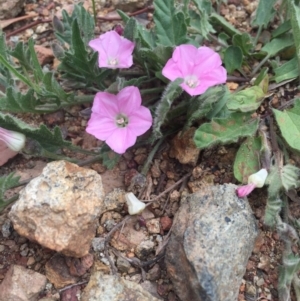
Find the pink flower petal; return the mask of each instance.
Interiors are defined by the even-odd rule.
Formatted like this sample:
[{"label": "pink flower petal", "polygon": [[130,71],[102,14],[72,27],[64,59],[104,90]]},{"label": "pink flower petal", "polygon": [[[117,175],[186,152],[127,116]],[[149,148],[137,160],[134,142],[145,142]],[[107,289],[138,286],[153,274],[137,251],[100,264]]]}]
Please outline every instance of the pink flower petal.
[{"label": "pink flower petal", "polygon": [[162,74],[167,78],[172,81],[176,80],[178,78],[184,78],[184,76],[179,68],[179,67],[176,62],[175,63],[173,59],[169,59],[168,61],[162,70]]},{"label": "pink flower petal", "polygon": [[174,52],[173,53],[172,58],[174,62],[178,64],[178,69],[182,72],[183,76],[192,75],[193,70],[195,62],[197,57],[198,51],[196,47],[195,46],[186,44],[187,45],[181,45],[176,47]]},{"label": "pink flower petal", "polygon": [[[116,68],[129,68],[133,63],[132,53],[134,48],[134,43],[129,40],[124,38],[119,35],[116,31],[112,30],[107,32],[103,34],[97,39],[92,40],[89,42],[89,46],[96,51],[100,52],[98,58],[99,67],[103,67],[115,69]],[[109,62],[112,60],[116,62],[116,64],[112,66]]]},{"label": "pink flower petal", "polygon": [[117,96],[106,92],[98,92],[95,96],[93,104],[92,111],[102,116],[105,116],[110,117],[114,119],[115,117],[119,112],[119,110],[117,102]]},{"label": "pink flower petal", "polygon": [[117,129],[118,129],[113,119],[105,117],[100,117],[96,114],[92,113],[92,114],[87,126],[86,131],[94,136],[98,139],[104,141],[113,134],[113,132]]},{"label": "pink flower petal", "polygon": [[130,115],[129,120],[128,128],[134,135],[139,136],[143,134],[148,130],[149,130],[152,125],[152,116],[150,111],[148,108],[141,106],[141,107]]},{"label": "pink flower petal", "polygon": [[200,83],[195,87],[191,87],[184,83],[181,85],[184,90],[192,96],[199,95],[205,92],[210,87],[219,84],[225,83],[227,78],[226,71],[222,66],[222,62],[218,53],[207,47],[203,47],[197,48],[192,45],[180,45],[174,49],[172,58],[167,62],[162,71],[163,75],[172,81],[179,77],[182,78],[187,79],[187,77],[197,77]]},{"label": "pink flower petal", "polygon": [[237,196],[240,197],[245,197],[249,195],[256,187],[256,185],[254,184],[249,184],[242,186],[236,189]]},{"label": "pink flower petal", "polygon": [[126,128],[119,128],[113,132],[111,136],[106,140],[106,142],[110,147],[113,150],[117,153],[122,154],[126,152],[127,148],[128,148],[134,145],[136,141],[136,137],[129,129],[125,127]]},{"label": "pink flower petal", "polygon": [[119,112],[122,113],[126,114],[128,116],[133,112],[139,108],[140,108],[142,100],[141,101],[141,96],[138,88],[133,86],[128,86],[130,87],[126,87],[119,92],[117,96],[117,100],[118,108]]}]

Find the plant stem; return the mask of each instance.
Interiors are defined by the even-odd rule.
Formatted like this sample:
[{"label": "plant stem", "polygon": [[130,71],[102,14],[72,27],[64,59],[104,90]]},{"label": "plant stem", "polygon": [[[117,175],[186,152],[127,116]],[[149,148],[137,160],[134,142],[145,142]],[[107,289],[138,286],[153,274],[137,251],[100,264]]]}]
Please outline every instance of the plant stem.
[{"label": "plant stem", "polygon": [[140,90],[142,96],[143,95],[153,93],[159,93],[165,90],[164,89],[163,87],[158,87],[156,88],[144,89]]},{"label": "plant stem", "polygon": [[152,149],[148,156],[148,157],[141,171],[141,174],[145,176],[146,176],[150,167],[150,165],[152,162],[153,158],[156,153],[158,149],[162,143],[164,141],[165,137],[162,137],[156,144]]},{"label": "plant stem", "polygon": [[262,26],[259,26],[256,36],[254,40],[253,45],[254,47],[253,48],[255,48],[255,46],[256,46],[262,30]]},{"label": "plant stem", "polygon": [[270,55],[268,55],[254,68],[255,69],[251,72],[250,77],[253,77],[261,67],[262,66],[264,65],[266,61],[270,58]]},{"label": "plant stem", "polygon": [[96,9],[95,0],[92,0],[92,6],[94,18],[95,25],[96,27],[97,21],[97,16]]}]

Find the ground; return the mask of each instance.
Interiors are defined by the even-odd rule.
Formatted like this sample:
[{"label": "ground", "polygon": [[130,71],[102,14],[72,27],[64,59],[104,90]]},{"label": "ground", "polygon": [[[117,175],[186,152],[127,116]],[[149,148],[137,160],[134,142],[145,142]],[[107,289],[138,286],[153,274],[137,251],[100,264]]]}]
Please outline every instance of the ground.
[{"label": "ground", "polygon": [[[167,216],[172,220],[179,206],[179,200],[175,196],[183,191],[194,192],[200,189],[202,185],[210,184],[237,183],[233,176],[232,166],[238,144],[217,147],[201,152],[200,156],[195,165],[181,164],[176,159],[170,156],[171,145],[171,138],[163,144],[155,156],[147,178],[147,188],[143,194],[144,198],[156,196],[191,172],[191,176],[174,188],[151,206],[150,210],[155,217]],[[247,266],[246,272],[240,288],[239,301],[246,300],[278,300],[278,268],[280,264],[283,247],[281,240],[275,230],[267,229],[263,224],[267,193],[265,189],[260,189],[251,194],[249,201],[257,221],[260,232]],[[0,214],[0,225],[3,229],[0,233],[0,283],[4,277],[11,264],[18,264],[45,274],[45,264],[55,253],[21,237],[11,229],[7,216],[9,207]],[[52,114],[37,116],[19,116],[24,120],[37,125],[43,123],[51,127],[58,124],[66,134],[66,138],[70,139],[75,144],[90,150],[99,146],[101,143],[85,132],[87,120],[81,113],[87,106],[78,106]],[[95,170],[102,175],[106,194],[116,188],[128,189],[131,183],[132,175],[141,168],[147,157],[148,153],[148,148],[132,148],[120,160],[113,170],[109,170],[99,162],[85,166]],[[35,37],[36,44],[48,47],[53,40],[53,36],[50,23],[44,22],[34,27],[23,30],[22,28],[33,20],[27,20],[14,23],[5,29],[7,34],[25,41],[31,36]],[[0,168],[0,176],[15,171],[25,180],[38,176],[43,168],[49,160],[30,156],[19,155]],[[222,7],[221,12],[227,19],[246,32],[249,28],[252,1],[232,1]],[[55,11],[59,15],[62,8],[72,10],[72,1],[51,2],[46,0],[35,3],[27,2],[23,14],[33,10],[43,19],[49,19]],[[158,264],[162,275],[157,281],[157,293],[166,300],[177,300],[167,276],[162,259]],[[118,21],[102,21],[98,23],[97,32],[103,32],[112,28]],[[117,15],[112,7],[106,7],[99,10],[99,15],[114,19]],[[78,288],[83,289],[90,275],[89,271],[81,277]],[[100,219],[98,230],[98,237],[107,231],[104,227],[105,219]],[[294,215],[299,218],[299,204],[295,202],[290,204]],[[87,156],[78,154],[71,154],[67,152],[66,155],[71,155],[80,160],[85,160]],[[148,17],[151,21],[151,9],[141,16],[146,23]],[[272,92],[279,100],[282,96],[282,91],[275,88]],[[52,287],[45,293],[51,296],[55,296],[56,290]],[[239,83],[234,81],[227,84],[234,89],[238,88]],[[56,61],[52,59],[48,63],[50,68],[56,68]],[[141,279],[135,275],[137,271],[123,277],[136,277],[136,282]],[[116,214],[113,218],[118,222],[124,217]],[[288,91],[292,87],[287,85],[282,87]],[[293,157],[294,162],[299,162],[299,157]],[[90,4],[87,0],[85,4],[90,8]],[[264,105],[259,110],[264,112]],[[173,197],[174,201],[168,200]],[[299,253],[295,248],[294,252]]]}]

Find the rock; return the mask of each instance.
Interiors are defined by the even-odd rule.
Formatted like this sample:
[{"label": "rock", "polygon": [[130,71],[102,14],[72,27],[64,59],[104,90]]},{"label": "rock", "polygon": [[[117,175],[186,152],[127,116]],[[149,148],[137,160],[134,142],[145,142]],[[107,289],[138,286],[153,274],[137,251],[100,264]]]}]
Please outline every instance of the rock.
[{"label": "rock", "polygon": [[147,220],[146,222],[146,226],[150,234],[151,233],[156,234],[160,233],[160,218],[155,218],[153,219]]},{"label": "rock", "polygon": [[149,1],[150,0],[111,0],[112,4],[114,5],[115,9],[119,9],[125,12],[132,12],[139,9],[143,8]]},{"label": "rock", "polygon": [[78,277],[74,276],[71,275],[66,261],[66,257],[60,254],[55,254],[46,264],[45,266],[46,274],[47,279],[53,284],[55,288],[61,288],[68,285],[76,283],[78,281]]},{"label": "rock", "polygon": [[41,66],[45,66],[44,65],[52,62],[54,58],[54,55],[52,50],[43,46],[39,45],[35,45],[34,48],[38,58],[38,60]]},{"label": "rock", "polygon": [[125,259],[120,256],[120,258],[119,256],[116,263],[117,269],[118,267],[119,272],[123,273],[127,273],[131,267],[131,265],[128,260]]},{"label": "rock", "polygon": [[4,0],[0,0],[0,19],[7,19],[12,18],[16,16],[22,11],[25,0],[9,0],[11,1]]},{"label": "rock", "polygon": [[147,240],[142,242],[135,248],[135,254],[139,259],[143,261],[148,259],[149,255],[154,252],[154,247],[155,245],[153,241]]},{"label": "rock", "polygon": [[157,264],[155,264],[148,272],[146,276],[147,278],[147,280],[151,281],[155,281],[161,278],[161,269],[159,265]]},{"label": "rock", "polygon": [[10,236],[13,229],[12,230],[12,225],[10,220],[8,219],[6,219],[3,224],[1,228],[1,231],[4,238],[8,238]]},{"label": "rock", "polygon": [[171,143],[170,156],[171,158],[175,158],[182,164],[189,164],[193,166],[195,166],[198,160],[199,155],[200,153],[200,149],[196,147],[196,146],[193,139],[196,128],[192,127],[182,133],[181,131],[174,137]]},{"label": "rock", "polygon": [[12,265],[6,274],[4,279],[0,285],[0,301],[7,301],[11,300],[18,301],[35,301],[39,299],[39,293],[43,291],[46,285],[47,280],[45,276],[21,266],[16,265]]},{"label": "rock", "polygon": [[160,218],[160,222],[162,230],[165,231],[169,231],[171,229],[172,223],[172,219],[167,216],[164,216]]},{"label": "rock", "polygon": [[[205,300],[222,301],[228,301],[237,300],[240,285],[246,269],[246,265],[251,253],[257,233],[257,228],[255,220],[247,200],[239,199],[234,192],[238,186],[231,184],[216,186],[204,186],[201,191],[188,196],[182,203],[175,217],[170,240],[167,246],[165,261],[169,275],[179,298],[184,301],[188,300],[199,301]],[[230,278],[230,285],[227,283]]]},{"label": "rock", "polygon": [[20,198],[12,207],[9,217],[13,224],[14,228],[20,235],[37,242],[43,246],[61,253],[67,256],[76,257],[82,257],[88,254],[91,242],[95,234],[97,218],[103,210],[104,206],[103,201],[104,195],[101,178],[95,171],[79,167],[77,165],[63,161],[56,161],[47,164],[40,176],[32,180],[20,193]]},{"label": "rock", "polygon": [[105,275],[100,272],[95,272],[91,277],[89,282],[84,291],[81,297],[81,301],[121,301],[135,301],[139,300],[146,301],[157,301],[160,299],[153,297],[150,293],[146,291],[138,284],[121,278],[115,275]]},{"label": "rock", "polygon": [[104,203],[105,207],[104,211],[114,211],[121,212],[125,203],[125,193],[126,193],[123,189],[117,188],[116,188],[105,196]]}]

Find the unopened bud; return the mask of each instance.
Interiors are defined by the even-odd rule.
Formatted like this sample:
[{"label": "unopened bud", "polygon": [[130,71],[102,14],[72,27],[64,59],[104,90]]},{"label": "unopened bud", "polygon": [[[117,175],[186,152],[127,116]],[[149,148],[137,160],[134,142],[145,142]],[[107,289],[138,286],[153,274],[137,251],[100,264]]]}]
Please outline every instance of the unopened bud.
[{"label": "unopened bud", "polygon": [[5,128],[0,128],[0,140],[2,140],[7,146],[9,148],[14,151],[18,152],[19,151],[24,147],[26,138],[22,133],[20,133],[4,129]]},{"label": "unopened bud", "polygon": [[255,188],[260,188],[264,186],[266,179],[268,175],[268,173],[266,169],[262,169],[255,173],[253,174],[248,177],[248,184],[253,184],[257,187]]}]

